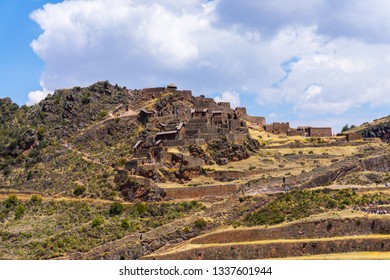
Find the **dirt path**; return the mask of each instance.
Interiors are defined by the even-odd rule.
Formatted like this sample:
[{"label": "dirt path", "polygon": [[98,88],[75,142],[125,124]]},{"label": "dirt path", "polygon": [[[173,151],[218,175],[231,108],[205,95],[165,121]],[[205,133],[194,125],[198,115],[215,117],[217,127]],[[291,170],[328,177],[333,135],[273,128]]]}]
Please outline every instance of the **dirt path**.
[{"label": "dirt path", "polygon": [[81,135],[82,135],[87,131],[104,123],[114,119],[123,118],[130,118],[138,116],[138,112],[132,110],[128,110],[119,115],[114,115],[113,113],[109,113],[109,114],[107,117],[100,121],[93,123],[84,129],[83,130],[80,134]]},{"label": "dirt path", "polygon": [[[11,195],[16,195],[19,200],[26,201],[31,200],[32,195],[38,195],[43,198],[41,199],[44,201],[54,201],[59,202],[63,201],[76,202],[84,202],[98,204],[111,204],[116,201],[110,200],[101,199],[85,198],[72,197],[54,196],[47,196],[41,193],[35,192],[0,192],[0,200],[4,200],[6,199]],[[120,201],[121,204],[126,205],[133,205],[137,203],[133,202]]]}]

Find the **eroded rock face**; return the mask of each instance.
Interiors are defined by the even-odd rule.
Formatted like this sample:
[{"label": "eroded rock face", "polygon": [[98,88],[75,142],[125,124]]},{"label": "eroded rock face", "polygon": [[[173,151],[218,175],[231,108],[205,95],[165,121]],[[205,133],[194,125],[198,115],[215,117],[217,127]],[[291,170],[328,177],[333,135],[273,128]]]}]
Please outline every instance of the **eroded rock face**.
[{"label": "eroded rock face", "polygon": [[128,171],[124,170],[119,170],[115,177],[115,181],[121,194],[123,198],[129,201],[158,201],[166,197],[164,190],[151,183],[149,179],[146,178],[142,180],[136,177],[130,176]]},{"label": "eroded rock face", "polygon": [[203,150],[203,148],[197,145],[190,145],[189,148],[190,155],[196,158],[199,158],[204,160],[207,165],[211,165],[215,164],[215,163],[211,157]]},{"label": "eroded rock face", "polygon": [[362,162],[362,167],[366,170],[370,171],[383,172],[389,172],[390,170],[390,155],[383,155],[385,156],[381,156],[367,159]]},{"label": "eroded rock face", "polygon": [[362,133],[363,138],[380,138],[385,141],[389,143],[390,141],[390,123],[384,123],[379,125],[370,127],[370,128],[363,130]]},{"label": "eroded rock face", "polygon": [[19,143],[19,147],[24,151],[29,149],[36,143],[37,139],[37,137],[35,131],[31,129],[27,129],[23,134],[22,132]]},{"label": "eroded rock face", "polygon": [[216,163],[220,165],[224,165],[231,161],[239,161],[250,157],[250,152],[246,146],[238,144],[234,144],[226,139],[222,138],[217,140],[210,141],[208,144],[208,150],[211,156]]}]

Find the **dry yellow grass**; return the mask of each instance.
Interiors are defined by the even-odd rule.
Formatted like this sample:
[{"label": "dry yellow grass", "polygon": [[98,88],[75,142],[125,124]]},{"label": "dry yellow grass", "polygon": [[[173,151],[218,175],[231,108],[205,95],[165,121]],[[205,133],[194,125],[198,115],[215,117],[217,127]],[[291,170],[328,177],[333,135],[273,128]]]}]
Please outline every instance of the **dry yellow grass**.
[{"label": "dry yellow grass", "polygon": [[390,252],[348,252],[350,253],[328,254],[313,255],[298,257],[293,257],[285,258],[273,259],[276,260],[389,260],[390,258]]},{"label": "dry yellow grass", "polygon": [[390,122],[390,116],[385,116],[387,117],[380,118],[375,120],[370,123],[365,123],[361,125],[347,131],[348,132],[355,132],[360,131],[369,127],[370,126],[378,125],[383,123],[387,123]]},{"label": "dry yellow grass", "polygon": [[176,147],[168,147],[168,148],[167,152],[170,153],[183,153]]}]

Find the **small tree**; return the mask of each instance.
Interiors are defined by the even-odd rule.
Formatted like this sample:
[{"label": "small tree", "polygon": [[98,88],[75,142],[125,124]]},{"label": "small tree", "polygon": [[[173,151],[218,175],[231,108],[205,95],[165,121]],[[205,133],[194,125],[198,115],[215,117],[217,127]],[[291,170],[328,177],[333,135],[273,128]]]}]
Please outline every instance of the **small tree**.
[{"label": "small tree", "polygon": [[350,128],[348,124],[346,124],[342,129],[341,133],[342,132],[344,132],[349,130]]}]

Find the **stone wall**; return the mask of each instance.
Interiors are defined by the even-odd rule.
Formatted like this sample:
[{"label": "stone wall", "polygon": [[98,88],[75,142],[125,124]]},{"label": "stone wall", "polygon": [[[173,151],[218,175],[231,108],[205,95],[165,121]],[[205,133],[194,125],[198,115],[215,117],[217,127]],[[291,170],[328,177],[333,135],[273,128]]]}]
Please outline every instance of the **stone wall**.
[{"label": "stone wall", "polygon": [[238,244],[210,245],[206,247],[196,248],[185,250],[181,250],[163,255],[154,255],[144,257],[140,259],[187,260],[243,260],[293,257],[306,256],[322,254],[331,254],[351,252],[388,252],[390,249],[390,239],[385,236],[381,237],[374,237],[368,238],[364,237],[345,239],[334,239],[314,240],[311,242],[303,241],[289,242],[277,241],[270,243],[248,243]]},{"label": "stone wall", "polygon": [[241,118],[249,122],[254,123],[261,125],[266,125],[266,122],[264,117],[256,116],[249,116],[246,111],[246,108],[244,107],[237,107],[235,110],[236,114]]},{"label": "stone wall", "polygon": [[196,145],[201,145],[206,143],[206,140],[203,138],[197,138],[193,139],[186,139],[185,141],[185,145],[195,144]]},{"label": "stone wall", "polygon": [[289,122],[282,123],[278,122],[274,122],[265,126],[265,130],[270,133],[279,134],[285,134],[287,135],[290,128],[289,123]]},{"label": "stone wall", "polygon": [[171,154],[171,161],[174,166],[177,162],[184,162],[188,168],[195,168],[204,166],[205,165],[205,161],[202,159],[191,156],[186,155],[177,153],[173,154]]},{"label": "stone wall", "polygon": [[314,127],[309,127],[309,136],[312,137],[331,137],[332,135],[332,129],[329,127],[320,128]]},{"label": "stone wall", "polygon": [[136,181],[139,184],[143,186],[148,189],[151,188],[157,188],[157,185],[151,179],[139,176],[131,175],[129,175],[128,178],[130,180]]},{"label": "stone wall", "polygon": [[214,100],[215,99],[210,98],[200,97],[195,97],[195,101],[194,102],[195,108],[200,109],[206,108],[209,109],[217,109],[219,108],[217,104]]},{"label": "stone wall", "polygon": [[145,98],[150,99],[159,98],[162,94],[165,89],[164,87],[158,87],[154,88],[146,88],[142,90],[142,97]]},{"label": "stone wall", "polygon": [[177,96],[181,97],[182,100],[190,100],[192,97],[192,91],[190,90],[176,90],[176,92]]},{"label": "stone wall", "polygon": [[363,138],[361,133],[347,133],[346,136],[346,138],[348,142],[353,141],[362,140]]},{"label": "stone wall", "polygon": [[299,130],[291,128],[289,130],[288,128],[287,135],[288,136],[306,136],[306,132],[302,130]]},{"label": "stone wall", "polygon": [[[353,219],[345,219],[323,220],[287,224],[282,226],[266,228],[262,227],[258,227],[239,229],[232,229],[210,234],[196,238],[191,242],[194,244],[216,244],[244,242],[279,239],[295,239],[318,238],[329,238],[337,236],[345,236],[379,234],[386,234],[390,233],[390,221],[388,220],[378,219],[357,218]],[[376,226],[372,228],[373,221]],[[329,226],[331,223],[332,227]]]},{"label": "stone wall", "polygon": [[246,140],[247,142],[248,138],[246,134],[226,134],[227,139],[232,142],[238,144],[243,144]]},{"label": "stone wall", "polygon": [[[144,259],[201,259],[205,260],[210,259],[226,260],[231,259],[253,259],[276,258],[292,257],[313,255],[352,252],[386,252],[390,251],[390,239],[388,235],[390,232],[389,221],[386,219],[359,219],[333,220],[327,220],[296,224],[279,227],[235,230],[221,232],[197,238],[192,241],[192,243],[199,244],[210,244],[203,247],[196,247],[185,250],[173,251],[170,253],[149,257],[144,257]],[[252,243],[261,240],[272,240],[271,242],[265,243]],[[339,236],[345,236],[342,238],[336,238]],[[286,239],[297,239],[295,240],[284,240]],[[308,241],[306,238],[312,238]]]},{"label": "stone wall", "polygon": [[226,109],[230,110],[231,108],[230,102],[219,102],[218,105]]}]

